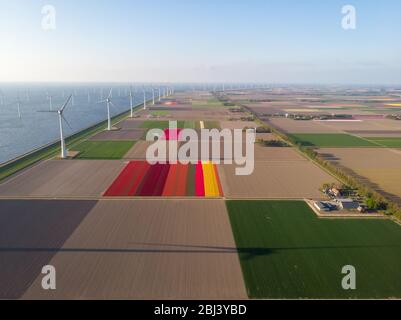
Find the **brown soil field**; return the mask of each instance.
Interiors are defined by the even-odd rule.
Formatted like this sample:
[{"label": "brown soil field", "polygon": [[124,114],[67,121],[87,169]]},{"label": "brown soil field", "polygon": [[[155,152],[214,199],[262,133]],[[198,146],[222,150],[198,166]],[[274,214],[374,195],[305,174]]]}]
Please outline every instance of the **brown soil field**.
[{"label": "brown soil field", "polygon": [[90,140],[95,141],[132,141],[139,140],[142,136],[143,138],[144,132],[146,130],[138,129],[131,129],[129,130],[125,130],[107,131],[103,131],[97,134],[90,138]]},{"label": "brown soil field", "polygon": [[0,205],[0,299],[19,299],[31,285],[41,272],[42,267],[47,265],[61,247],[95,205],[97,201],[79,201],[19,200],[1,200]]},{"label": "brown soil field", "polygon": [[281,131],[289,133],[338,133],[342,130],[333,128],[327,125],[325,125],[321,122],[313,121],[296,121],[291,119],[281,118],[271,118],[267,123],[271,125]]},{"label": "brown soil field", "polygon": [[[136,143],[127,153],[124,157],[125,160],[142,160],[146,159],[146,154],[148,147],[150,147],[153,143],[154,142],[143,141],[141,140]],[[167,149],[166,151],[168,156],[169,151],[168,145],[168,143],[167,145]],[[179,141],[178,144],[178,148],[179,148],[181,144]],[[166,141],[167,143],[170,141]]]},{"label": "brown soil field", "polygon": [[393,120],[389,120],[385,119],[386,120],[369,120],[358,122],[320,122],[318,123],[330,129],[350,132],[357,131],[385,131],[389,133],[393,131],[398,131],[401,129],[401,125],[400,121]]},{"label": "brown soil field", "polygon": [[326,149],[319,149],[319,153],[329,160],[337,164],[346,169],[350,170],[350,173],[357,177],[362,181],[378,191],[398,202],[401,203],[401,150],[394,149],[374,148],[358,148],[354,149],[340,148]]},{"label": "brown soil field", "polygon": [[50,264],[57,268],[57,290],[49,292],[41,289],[41,277],[37,277],[22,299],[205,299],[246,299],[246,292],[238,257],[224,201],[209,201],[189,200],[185,201],[165,200],[155,201],[138,200],[134,201],[100,201],[51,260]]},{"label": "brown soil field", "polygon": [[118,175],[124,166],[124,161],[82,160],[49,160],[41,163],[6,181],[0,185],[0,197],[10,197],[67,198],[75,198],[98,197],[108,188]]},{"label": "brown soil field", "polygon": [[144,121],[143,120],[135,119],[126,119],[117,124],[116,127],[125,130],[136,129],[140,129],[140,128]]},{"label": "brown soil field", "polygon": [[277,147],[266,147],[259,144],[255,144],[255,161],[285,161],[283,162],[292,161],[308,161],[303,156],[292,148],[288,148],[284,147],[283,148]]},{"label": "brown soil field", "polygon": [[224,193],[227,198],[233,198],[250,199],[254,198],[258,199],[262,198],[267,199],[288,199],[311,198],[316,199],[325,198],[319,190],[323,183],[330,182],[337,182],[334,178],[312,163],[308,161],[286,161],[279,160],[275,161],[255,161],[255,169],[252,175],[248,176],[236,176],[235,171],[236,166],[232,165],[219,165],[220,177]]},{"label": "brown soil field", "polygon": [[245,128],[255,128],[259,126],[254,122],[252,121],[221,121],[220,124],[222,129],[228,129],[232,130],[235,129],[239,129],[243,130]]}]

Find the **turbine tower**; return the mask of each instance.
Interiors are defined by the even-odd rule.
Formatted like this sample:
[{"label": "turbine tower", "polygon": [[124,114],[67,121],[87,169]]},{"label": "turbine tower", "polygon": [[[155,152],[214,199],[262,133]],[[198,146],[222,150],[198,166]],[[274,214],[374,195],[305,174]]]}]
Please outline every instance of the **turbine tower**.
[{"label": "turbine tower", "polygon": [[133,118],[133,102],[134,96],[132,90],[132,86],[130,86],[129,93],[130,103],[130,107],[131,113],[130,117]]},{"label": "turbine tower", "polygon": [[2,90],[0,90],[0,105],[4,105],[4,94]]},{"label": "turbine tower", "polygon": [[72,95],[70,95],[66,101],[60,109],[56,111],[40,111],[43,112],[58,113],[59,125],[60,133],[61,153],[61,159],[66,159],[68,155],[64,138],[63,124],[63,120],[71,129],[71,127],[65,118],[63,114],[66,108],[72,97]]},{"label": "turbine tower", "polygon": [[144,101],[143,105],[144,103],[144,110],[148,109],[147,108],[146,101],[146,92],[144,88],[142,89],[143,91],[143,95]]},{"label": "turbine tower", "polygon": [[155,90],[152,86],[152,104],[155,105],[155,93],[154,90]]},{"label": "turbine tower", "polygon": [[112,94],[112,90],[114,89],[110,89],[110,91],[109,96],[105,99],[107,100],[100,101],[97,103],[106,103],[107,110],[107,114],[108,120],[107,130],[110,131],[112,130],[111,124],[111,120],[110,107],[112,105],[114,106],[111,100]]}]

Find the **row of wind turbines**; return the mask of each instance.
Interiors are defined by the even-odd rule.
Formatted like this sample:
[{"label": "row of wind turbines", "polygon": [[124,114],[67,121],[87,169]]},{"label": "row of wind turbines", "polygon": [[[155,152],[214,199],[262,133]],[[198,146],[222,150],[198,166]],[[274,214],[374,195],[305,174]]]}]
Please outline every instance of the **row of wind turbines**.
[{"label": "row of wind turbines", "polygon": [[[18,92],[17,99],[13,102],[6,104],[5,101],[5,96],[4,92],[0,88],[0,107],[16,107],[17,114],[19,119],[23,118],[22,117],[22,109],[24,102],[30,102],[31,98],[29,91],[26,91],[24,97]],[[174,91],[173,87],[156,88],[152,87],[151,89],[152,97],[152,103],[154,106],[156,99],[156,92],[158,92],[158,101],[160,102],[162,98],[165,98],[171,95]],[[47,91],[46,92],[46,99],[49,104],[49,111],[54,111],[53,104],[55,96]],[[138,90],[136,86],[134,92],[132,86],[129,88],[129,92],[128,96],[130,100],[130,105],[133,110],[133,101]],[[146,96],[149,91],[142,87],[144,107],[146,109],[147,105],[147,101]],[[112,99],[112,94],[105,99],[104,100],[104,96],[103,89],[100,89],[100,98],[101,102],[107,102],[107,99]],[[73,107],[75,104],[75,97],[78,95],[75,89],[71,95],[70,103]],[[90,104],[92,100],[93,96],[88,89],[87,91],[87,103]],[[63,90],[61,97],[64,98],[66,97],[65,91]],[[119,88],[118,97],[121,97],[121,88]],[[131,117],[134,112],[131,111]],[[112,88],[110,91],[112,92]]]},{"label": "row of wind turbines", "polygon": [[[73,98],[73,94],[71,94],[64,103],[58,110],[54,110],[40,111],[41,112],[54,113],[58,113],[58,118],[60,134],[61,153],[60,158],[65,160],[68,156],[68,151],[66,147],[64,132],[63,121],[72,129],[71,125],[68,122],[64,116],[64,112]],[[111,111],[110,107],[114,105],[112,101],[113,93],[113,89],[110,89],[108,97],[104,100],[99,101],[98,103],[105,103],[107,110],[107,129],[105,130],[112,131]],[[162,96],[162,89],[158,87],[158,101],[161,102],[162,97],[166,98],[174,93],[174,88],[164,88]],[[130,110],[130,117],[133,118],[134,114],[134,94],[131,86],[129,90]],[[143,109],[147,111],[147,103],[146,92],[143,88]],[[156,99],[155,90],[152,90],[152,105],[155,105]],[[51,110],[53,105],[50,105]]]}]

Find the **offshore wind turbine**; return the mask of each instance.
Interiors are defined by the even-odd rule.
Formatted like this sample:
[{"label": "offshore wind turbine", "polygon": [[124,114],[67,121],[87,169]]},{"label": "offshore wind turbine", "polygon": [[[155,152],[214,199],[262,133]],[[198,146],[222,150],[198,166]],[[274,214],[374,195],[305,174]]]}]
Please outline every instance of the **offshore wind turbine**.
[{"label": "offshore wind turbine", "polygon": [[52,111],[53,109],[53,105],[52,101],[53,97],[52,95],[49,95],[48,91],[47,93],[47,98],[49,101],[49,110]]},{"label": "offshore wind turbine", "polygon": [[0,105],[4,105],[4,94],[2,90],[0,90]]},{"label": "offshore wind turbine", "polygon": [[130,117],[133,118],[133,104],[134,96],[132,91],[132,87],[131,85],[129,90],[130,106],[130,110],[131,112]]},{"label": "offshore wind turbine", "polygon": [[21,108],[22,104],[19,96],[18,94],[17,107],[18,116],[21,120]]},{"label": "offshore wind turbine", "polygon": [[56,113],[58,114],[59,124],[60,133],[61,153],[61,159],[66,159],[68,155],[64,138],[63,124],[63,120],[71,129],[71,127],[68,122],[65,118],[63,114],[66,108],[72,97],[72,95],[71,94],[59,110],[51,111],[40,111],[43,112],[47,112]]}]

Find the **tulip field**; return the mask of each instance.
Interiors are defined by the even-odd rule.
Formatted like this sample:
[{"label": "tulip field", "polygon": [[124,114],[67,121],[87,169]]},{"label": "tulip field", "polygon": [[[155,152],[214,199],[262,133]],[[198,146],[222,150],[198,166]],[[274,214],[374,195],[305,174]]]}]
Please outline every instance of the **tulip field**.
[{"label": "tulip field", "polygon": [[210,198],[223,196],[222,188],[220,182],[217,166],[211,162],[200,162],[196,164],[173,164],[169,163],[163,164],[159,163],[152,165],[145,161],[131,161],[125,167],[116,179],[104,194],[105,197],[203,197]]}]

